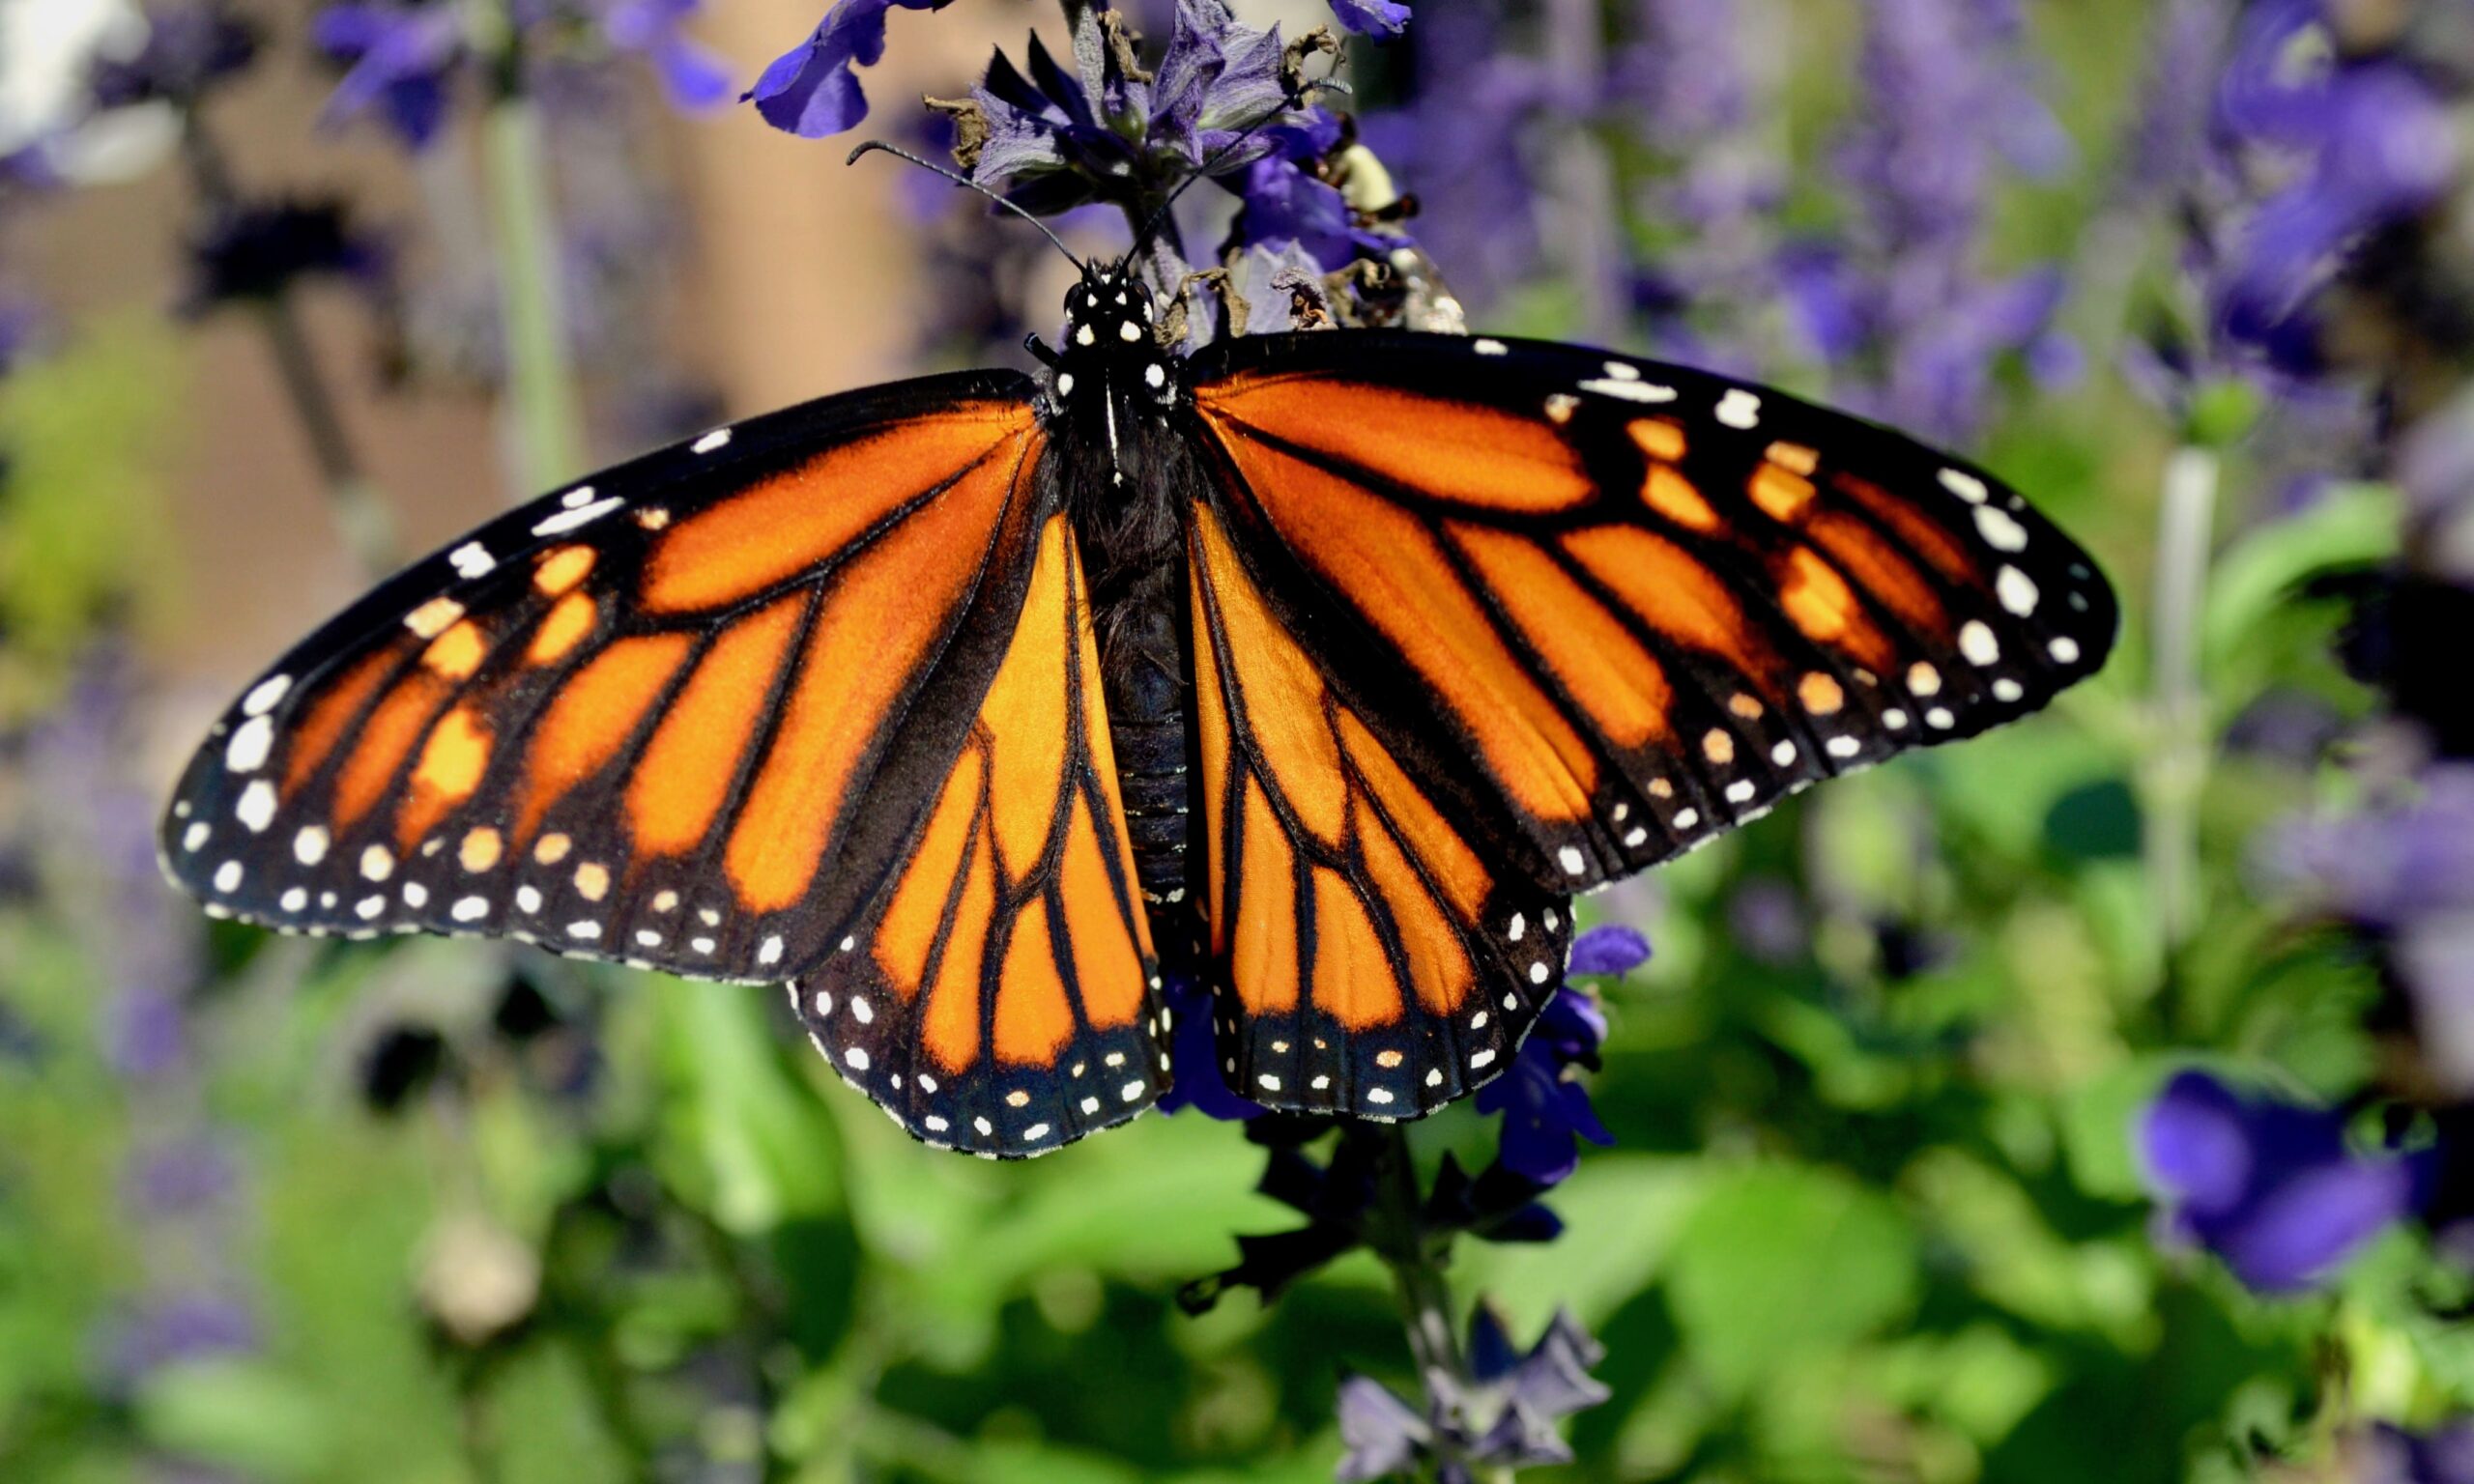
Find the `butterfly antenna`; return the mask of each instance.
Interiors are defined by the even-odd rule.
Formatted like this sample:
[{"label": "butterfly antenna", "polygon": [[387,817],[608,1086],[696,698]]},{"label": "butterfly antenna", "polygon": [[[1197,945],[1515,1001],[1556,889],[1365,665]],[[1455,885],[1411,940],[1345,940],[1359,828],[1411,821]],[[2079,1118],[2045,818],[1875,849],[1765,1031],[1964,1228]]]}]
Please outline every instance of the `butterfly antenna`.
[{"label": "butterfly antenna", "polygon": [[852,164],[863,156],[877,152],[884,153],[918,166],[986,197],[996,205],[1020,216],[1038,230],[1079,271],[1086,267],[1042,220],[1013,201],[965,176],[898,147],[879,141],[871,140],[858,145],[846,159],[846,165]]},{"label": "butterfly antenna", "polygon": [[1210,157],[1173,189],[1150,216],[1135,239],[1134,257],[1138,257],[1178,198],[1195,183],[1212,175],[1219,167],[1262,130],[1302,106],[1309,95],[1326,90],[1346,94],[1351,90],[1336,79],[1326,78],[1303,85],[1280,105],[1260,117]]}]

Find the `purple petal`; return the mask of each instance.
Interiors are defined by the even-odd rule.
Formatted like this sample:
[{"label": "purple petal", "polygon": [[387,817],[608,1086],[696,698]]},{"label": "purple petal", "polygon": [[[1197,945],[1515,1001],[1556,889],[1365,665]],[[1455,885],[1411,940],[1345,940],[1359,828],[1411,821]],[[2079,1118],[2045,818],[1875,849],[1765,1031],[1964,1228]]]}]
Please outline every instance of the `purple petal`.
[{"label": "purple petal", "polygon": [[1645,936],[1631,928],[1619,925],[1603,925],[1583,931],[1572,943],[1567,972],[1572,975],[1600,975],[1623,974],[1647,961],[1652,956],[1652,948]]},{"label": "purple petal", "polygon": [[1408,6],[1395,0],[1331,0],[1331,10],[1346,29],[1360,34],[1398,35],[1411,16]]},{"label": "purple petal", "polygon": [[876,64],[884,54],[887,11],[894,8],[939,10],[950,0],[838,0],[808,39],[771,63],[742,100],[753,101],[762,117],[776,128],[813,139],[846,131],[865,118],[869,107],[854,69]]}]

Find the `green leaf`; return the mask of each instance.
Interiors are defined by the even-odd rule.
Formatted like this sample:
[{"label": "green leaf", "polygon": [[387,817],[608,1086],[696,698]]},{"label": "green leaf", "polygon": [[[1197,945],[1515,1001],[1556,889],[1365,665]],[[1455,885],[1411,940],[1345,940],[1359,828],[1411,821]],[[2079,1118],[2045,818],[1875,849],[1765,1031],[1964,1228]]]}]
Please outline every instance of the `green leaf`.
[{"label": "green leaf", "polygon": [[2351,484],[2335,488],[2314,506],[2289,518],[2258,525],[2240,537],[2214,562],[2201,617],[2201,646],[2205,664],[2211,669],[2228,661],[2298,585],[2316,574],[2386,559],[2398,552],[2399,496],[2386,485]]},{"label": "green leaf", "polygon": [[331,1462],[333,1435],[319,1399],[310,1388],[271,1365],[249,1360],[216,1360],[177,1364],[154,1374],[138,1396],[136,1408],[140,1432],[162,1449],[213,1465],[274,1480],[304,1479],[322,1473]]},{"label": "green leaf", "polygon": [[784,1065],[783,1050],[754,990],[740,986],[692,983],[666,977],[651,978],[645,986],[653,998],[674,1099],[666,1123],[695,1154],[694,1169],[675,1172],[724,1228],[745,1235],[764,1231],[792,1218],[828,1214],[841,1209],[838,1147],[832,1125]]},{"label": "green leaf", "polygon": [[1711,1382],[1736,1392],[1750,1390],[1767,1372],[1819,1349],[1840,1346],[1894,1322],[1913,1309],[1918,1291],[1916,1240],[1904,1215],[1885,1197],[1832,1171],[1786,1163],[1736,1169],[1716,1179],[1687,1222],[1673,1250],[1667,1281],[1671,1302],[1688,1352]]}]

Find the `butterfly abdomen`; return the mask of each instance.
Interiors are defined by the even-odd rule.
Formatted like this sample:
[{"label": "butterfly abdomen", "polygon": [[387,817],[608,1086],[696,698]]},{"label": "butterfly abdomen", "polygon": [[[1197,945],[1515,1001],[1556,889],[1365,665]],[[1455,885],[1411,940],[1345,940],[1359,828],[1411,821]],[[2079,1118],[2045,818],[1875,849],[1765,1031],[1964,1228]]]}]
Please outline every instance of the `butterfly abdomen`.
[{"label": "butterfly abdomen", "polygon": [[1112,745],[1139,887],[1149,903],[1180,903],[1186,897],[1191,784],[1185,685],[1181,666],[1158,664],[1156,654],[1176,654],[1183,646],[1171,610],[1163,605],[1145,603],[1115,614],[1119,636],[1132,652],[1118,664],[1103,664]]}]

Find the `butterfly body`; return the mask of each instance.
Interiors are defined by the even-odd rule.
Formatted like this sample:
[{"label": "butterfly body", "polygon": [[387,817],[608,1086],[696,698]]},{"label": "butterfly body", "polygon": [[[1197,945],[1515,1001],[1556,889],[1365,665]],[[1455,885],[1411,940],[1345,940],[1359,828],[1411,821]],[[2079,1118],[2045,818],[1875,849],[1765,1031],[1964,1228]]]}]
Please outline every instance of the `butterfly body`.
[{"label": "butterfly body", "polygon": [[[521,508],[399,574],[291,652],[237,699],[184,776],[161,836],[166,871],[216,912],[302,932],[484,932],[708,979],[787,982],[801,1024],[839,1073],[925,1141],[989,1156],[1033,1156],[1139,1113],[1177,1076],[1212,1076],[1272,1107],[1382,1119],[1427,1113],[1501,1073],[1562,975],[1572,896],[1701,844],[1817,781],[2024,716],[2102,664],[2115,627],[2113,595],[2078,548],[1989,474],[1886,431],[1727,379],[1570,346],[1373,330],[1239,337],[1184,357],[1160,342],[1152,300],[1122,262],[1086,270],[1043,376],[971,372],[851,393],[707,434]],[[1212,1066],[1171,1065],[1167,974],[1210,987]]]}]

